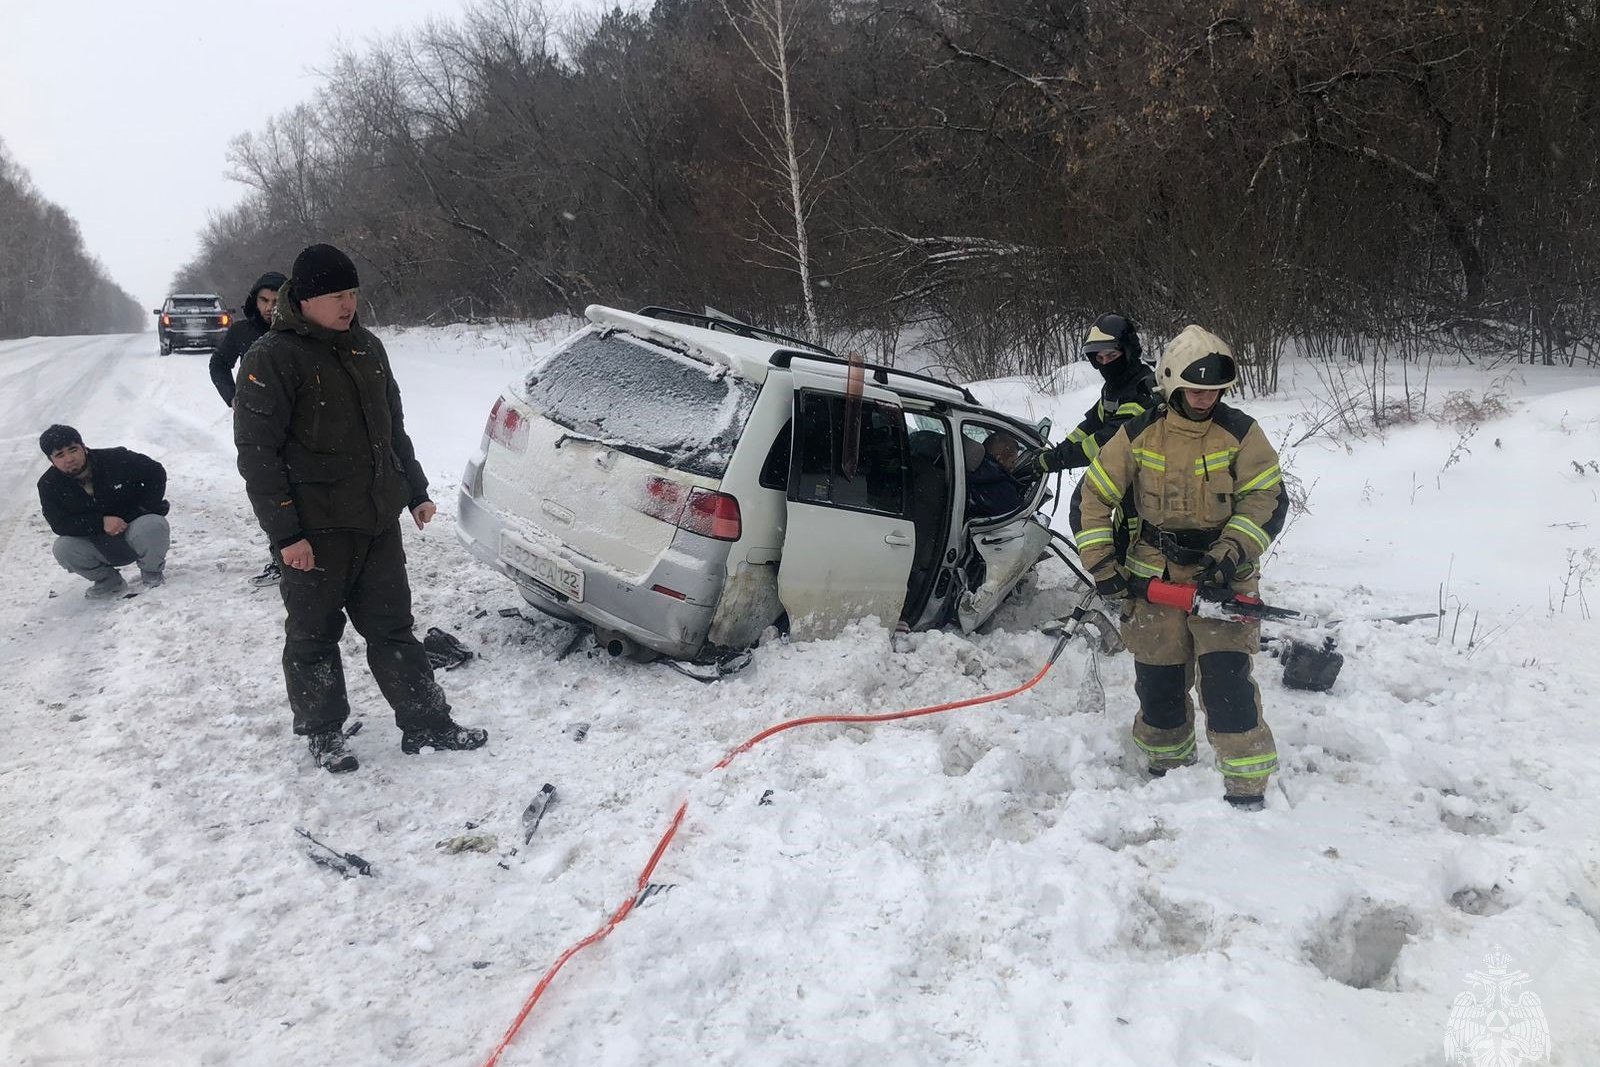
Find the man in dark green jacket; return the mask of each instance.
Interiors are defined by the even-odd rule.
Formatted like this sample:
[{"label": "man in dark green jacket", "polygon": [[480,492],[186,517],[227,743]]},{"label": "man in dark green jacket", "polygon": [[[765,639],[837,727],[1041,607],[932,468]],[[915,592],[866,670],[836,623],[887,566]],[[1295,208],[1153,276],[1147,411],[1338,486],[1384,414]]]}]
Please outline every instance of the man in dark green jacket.
[{"label": "man in dark green jacket", "polygon": [[269,332],[249,348],[240,370],[233,412],[239,468],[255,513],[281,563],[286,635],[283,662],[295,733],[307,736],[316,763],[333,773],[356,770],[357,760],[346,748],[342,727],[349,710],[338,644],[346,616],[367,642],[367,662],[402,731],[402,751],[480,748],[487,731],[456,725],[414,627],[398,514],[408,508],[419,530],[435,515],[426,480],[404,427],[401,399],[383,344],[355,320],[358,280],[355,264],[342,252],[326,244],[309,246],[296,258]]}]

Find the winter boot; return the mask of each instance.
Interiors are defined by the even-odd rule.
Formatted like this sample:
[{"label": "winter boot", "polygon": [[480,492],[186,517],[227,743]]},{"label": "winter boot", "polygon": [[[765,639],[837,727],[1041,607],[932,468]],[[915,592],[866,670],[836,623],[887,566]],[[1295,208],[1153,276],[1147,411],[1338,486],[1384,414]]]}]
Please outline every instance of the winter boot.
[{"label": "winter boot", "polygon": [[418,754],[425,748],[440,750],[472,750],[483,746],[487,739],[487,730],[480,728],[465,727],[446,719],[445,725],[419,730],[403,732],[401,746],[404,753],[410,755]]},{"label": "winter boot", "polygon": [[156,571],[141,571],[141,580],[145,589],[152,589],[160,586],[165,583],[164,571],[158,570]]},{"label": "winter boot", "polygon": [[278,563],[274,561],[269,561],[261,573],[247,580],[253,587],[266,587],[278,585],[281,580],[281,571]]},{"label": "winter boot", "polygon": [[1256,795],[1225,794],[1224,799],[1237,810],[1249,812],[1258,812],[1265,809],[1264,796]]},{"label": "winter boot", "polygon": [[359,766],[356,756],[346,748],[344,735],[338,727],[333,729],[308,735],[309,750],[318,766],[334,774],[355,771]]},{"label": "winter boot", "polygon": [[85,593],[86,597],[97,600],[109,599],[122,593],[128,588],[127,583],[119,572],[113,572],[111,577],[92,583]]}]

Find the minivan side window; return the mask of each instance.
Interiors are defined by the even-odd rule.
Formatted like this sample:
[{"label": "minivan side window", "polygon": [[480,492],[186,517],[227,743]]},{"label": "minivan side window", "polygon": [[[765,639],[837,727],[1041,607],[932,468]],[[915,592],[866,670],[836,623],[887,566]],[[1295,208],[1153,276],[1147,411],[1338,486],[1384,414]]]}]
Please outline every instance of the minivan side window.
[{"label": "minivan side window", "polygon": [[792,421],[786,422],[775,438],[761,469],[759,484],[762,488],[780,491],[786,490],[791,461]]},{"label": "minivan side window", "polygon": [[[859,402],[859,434],[846,434],[845,398],[841,395],[803,390],[797,396],[798,419],[790,499],[804,503],[897,515],[906,515],[906,434],[903,416],[895,406],[864,400]],[[846,454],[851,445],[855,454],[852,458]]]}]

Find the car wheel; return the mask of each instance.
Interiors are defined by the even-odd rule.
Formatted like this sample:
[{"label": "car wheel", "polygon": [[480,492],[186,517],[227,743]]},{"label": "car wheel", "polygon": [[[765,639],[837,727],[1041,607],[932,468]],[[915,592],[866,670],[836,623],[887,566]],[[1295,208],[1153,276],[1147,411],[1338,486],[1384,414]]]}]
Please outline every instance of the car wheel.
[{"label": "car wheel", "polygon": [[170,356],[172,349],[170,344],[164,342],[160,344],[159,351],[160,356]]}]

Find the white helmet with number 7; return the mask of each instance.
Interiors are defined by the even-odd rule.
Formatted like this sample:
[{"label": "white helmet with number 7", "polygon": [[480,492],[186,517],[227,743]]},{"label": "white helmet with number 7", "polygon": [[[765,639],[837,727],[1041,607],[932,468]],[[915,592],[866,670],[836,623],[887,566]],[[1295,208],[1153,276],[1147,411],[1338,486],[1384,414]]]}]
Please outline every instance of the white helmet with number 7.
[{"label": "white helmet with number 7", "polygon": [[1169,398],[1176,389],[1224,390],[1237,383],[1237,366],[1231,347],[1219,337],[1197,325],[1190,324],[1166,345],[1156,367],[1157,387]]}]

